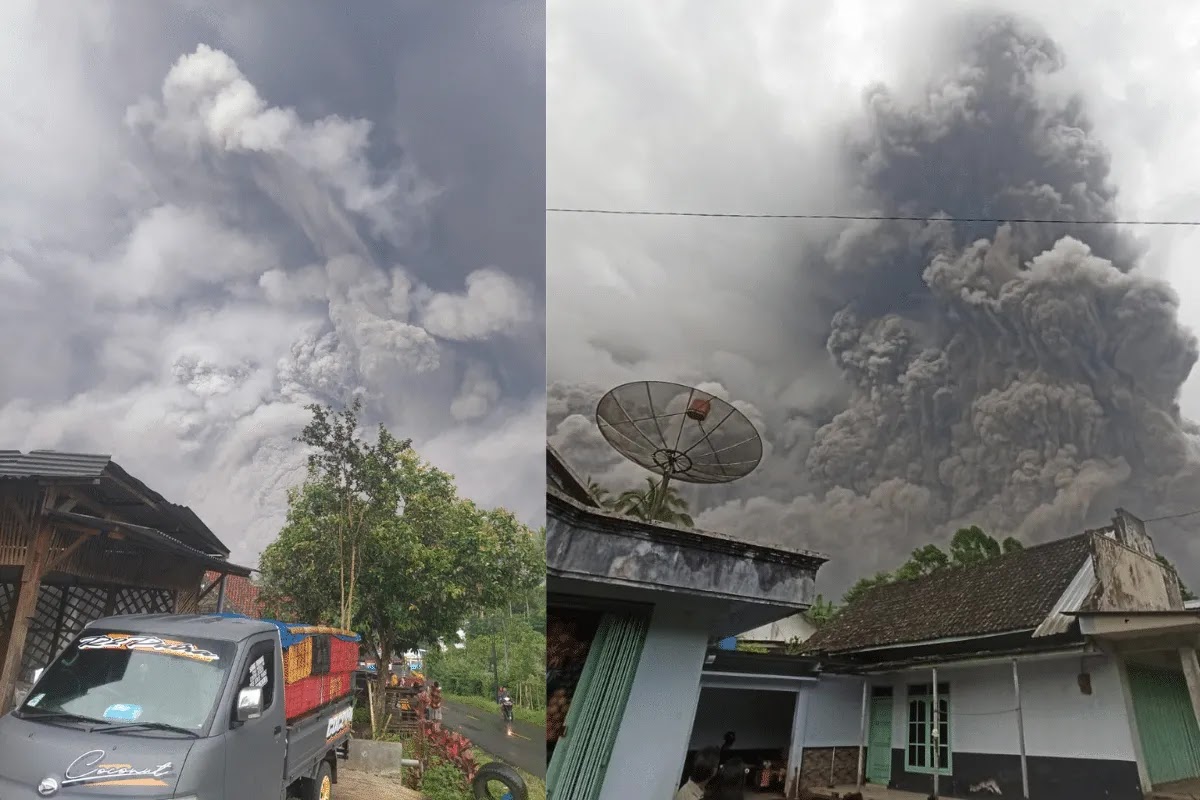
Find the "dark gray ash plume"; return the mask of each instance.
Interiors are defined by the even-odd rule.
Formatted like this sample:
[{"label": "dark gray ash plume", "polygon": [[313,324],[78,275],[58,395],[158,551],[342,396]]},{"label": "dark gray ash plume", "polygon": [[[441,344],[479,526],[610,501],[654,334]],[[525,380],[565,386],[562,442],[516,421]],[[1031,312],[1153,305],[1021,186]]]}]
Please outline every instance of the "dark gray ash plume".
[{"label": "dark gray ash plume", "polygon": [[[834,415],[814,408],[808,431],[765,431],[776,442],[776,459],[800,469],[768,489],[748,481],[739,499],[709,498],[700,525],[826,551],[838,560],[828,568],[839,586],[869,570],[890,567],[910,549],[968,523],[1031,541],[1067,535],[1108,517],[1116,504],[1147,516],[1200,505],[1196,429],[1180,416],[1177,397],[1198,356],[1197,339],[1177,321],[1178,300],[1171,287],[1138,271],[1139,244],[1116,224],[1020,224],[868,221],[850,224],[804,257],[802,267],[819,292],[828,334],[826,346],[850,393]],[[865,114],[847,148],[862,205],[881,216],[1024,218],[1114,221],[1116,212],[1107,151],[1095,138],[1080,99],[1053,100],[1039,85],[1063,64],[1056,45],[1039,31],[1012,18],[972,16],[961,24],[956,55],[914,104],[903,102],[882,85],[867,92]],[[1176,530],[1159,526],[1154,533],[1178,559],[1184,555]],[[558,391],[562,413],[580,404],[578,397]]]}]

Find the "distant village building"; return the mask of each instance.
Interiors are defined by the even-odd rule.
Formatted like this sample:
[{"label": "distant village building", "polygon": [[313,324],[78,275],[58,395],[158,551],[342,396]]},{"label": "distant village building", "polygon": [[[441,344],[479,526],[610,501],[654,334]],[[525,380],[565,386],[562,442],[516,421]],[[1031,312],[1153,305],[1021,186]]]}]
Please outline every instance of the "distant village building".
[{"label": "distant village building", "polygon": [[240,576],[226,576],[224,589],[218,583],[222,577],[220,573],[213,571],[205,572],[202,584],[204,598],[199,606],[200,613],[216,613],[219,609],[228,613],[234,613],[257,619],[265,618],[265,611],[258,588],[251,578]]},{"label": "distant village building", "polygon": [[809,639],[818,629],[805,613],[798,613],[778,621],[767,624],[741,634],[736,637],[734,644],[739,643],[771,649],[784,649],[801,645]]}]

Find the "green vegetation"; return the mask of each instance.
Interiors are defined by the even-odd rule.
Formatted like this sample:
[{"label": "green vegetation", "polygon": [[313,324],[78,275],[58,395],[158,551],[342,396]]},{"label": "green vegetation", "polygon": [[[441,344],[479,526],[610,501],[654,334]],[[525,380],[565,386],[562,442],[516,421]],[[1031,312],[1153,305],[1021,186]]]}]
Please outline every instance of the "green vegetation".
[{"label": "green vegetation", "polygon": [[467,787],[464,775],[458,767],[444,760],[434,757],[430,761],[422,776],[420,790],[427,800],[471,800],[471,794]]},{"label": "green vegetation", "polygon": [[595,482],[589,476],[587,480],[589,491],[601,506],[611,511],[647,521],[655,521],[692,528],[695,524],[689,512],[689,504],[673,485],[663,487],[660,479],[646,478],[645,488],[626,490],[615,496],[605,487]]},{"label": "green vegetation", "polygon": [[[538,535],[504,509],[484,510],[458,496],[453,477],[420,458],[407,441],[398,440],[381,426],[374,445],[358,439],[358,403],[340,412],[313,406],[313,419],[298,439],[313,449],[306,481],[289,493],[288,518],[277,540],[265,549],[261,561],[263,599],[269,613],[281,619],[334,624],[357,631],[382,665],[390,662],[393,654],[424,646],[433,652],[439,640],[454,641],[456,630],[469,619],[535,593],[545,578],[544,546]],[[381,690],[387,681],[386,669],[377,675]],[[375,693],[381,712],[384,691]]]},{"label": "green vegetation", "polygon": [[538,586],[521,596],[515,596],[501,607],[481,612],[464,625],[465,640],[462,648],[432,649],[426,656],[426,678],[440,681],[445,692],[489,713],[500,714],[495,699],[496,679],[509,690],[514,700],[514,717],[544,725],[546,697],[545,638],[546,612],[544,588]]},{"label": "green vegetation", "polygon": [[[948,552],[931,543],[913,550],[908,561],[893,572],[882,572],[859,580],[843,596],[842,607],[852,604],[877,585],[898,581],[912,580],[930,575],[944,568],[975,564],[1022,549],[1022,544],[1011,536],[999,542],[976,525],[958,529],[951,539]],[[825,611],[822,620],[813,619],[815,624],[823,624],[835,614],[837,609]]]}]

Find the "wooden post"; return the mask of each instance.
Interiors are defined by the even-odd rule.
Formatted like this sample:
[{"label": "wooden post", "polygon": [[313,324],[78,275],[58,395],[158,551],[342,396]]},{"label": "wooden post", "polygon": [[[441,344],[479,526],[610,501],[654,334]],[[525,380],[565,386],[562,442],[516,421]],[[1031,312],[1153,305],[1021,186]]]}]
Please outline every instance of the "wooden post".
[{"label": "wooden post", "polygon": [[15,689],[20,675],[20,669],[32,617],[36,614],[37,602],[43,574],[54,533],[53,524],[46,520],[40,519],[34,536],[30,539],[26,549],[26,556],[21,575],[17,600],[13,615],[12,628],[0,673],[0,714],[6,714],[12,708]]}]

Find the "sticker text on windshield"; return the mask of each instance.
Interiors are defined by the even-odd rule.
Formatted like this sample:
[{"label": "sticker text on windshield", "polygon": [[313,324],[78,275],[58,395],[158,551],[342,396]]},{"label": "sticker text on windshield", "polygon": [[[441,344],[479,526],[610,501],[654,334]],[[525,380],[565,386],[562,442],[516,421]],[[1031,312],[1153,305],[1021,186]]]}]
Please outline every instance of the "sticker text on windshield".
[{"label": "sticker text on windshield", "polygon": [[79,650],[119,650],[149,652],[186,658],[204,662],[214,662],[219,660],[219,656],[190,643],[165,639],[153,635],[135,634],[110,633],[83,637],[79,642]]}]

